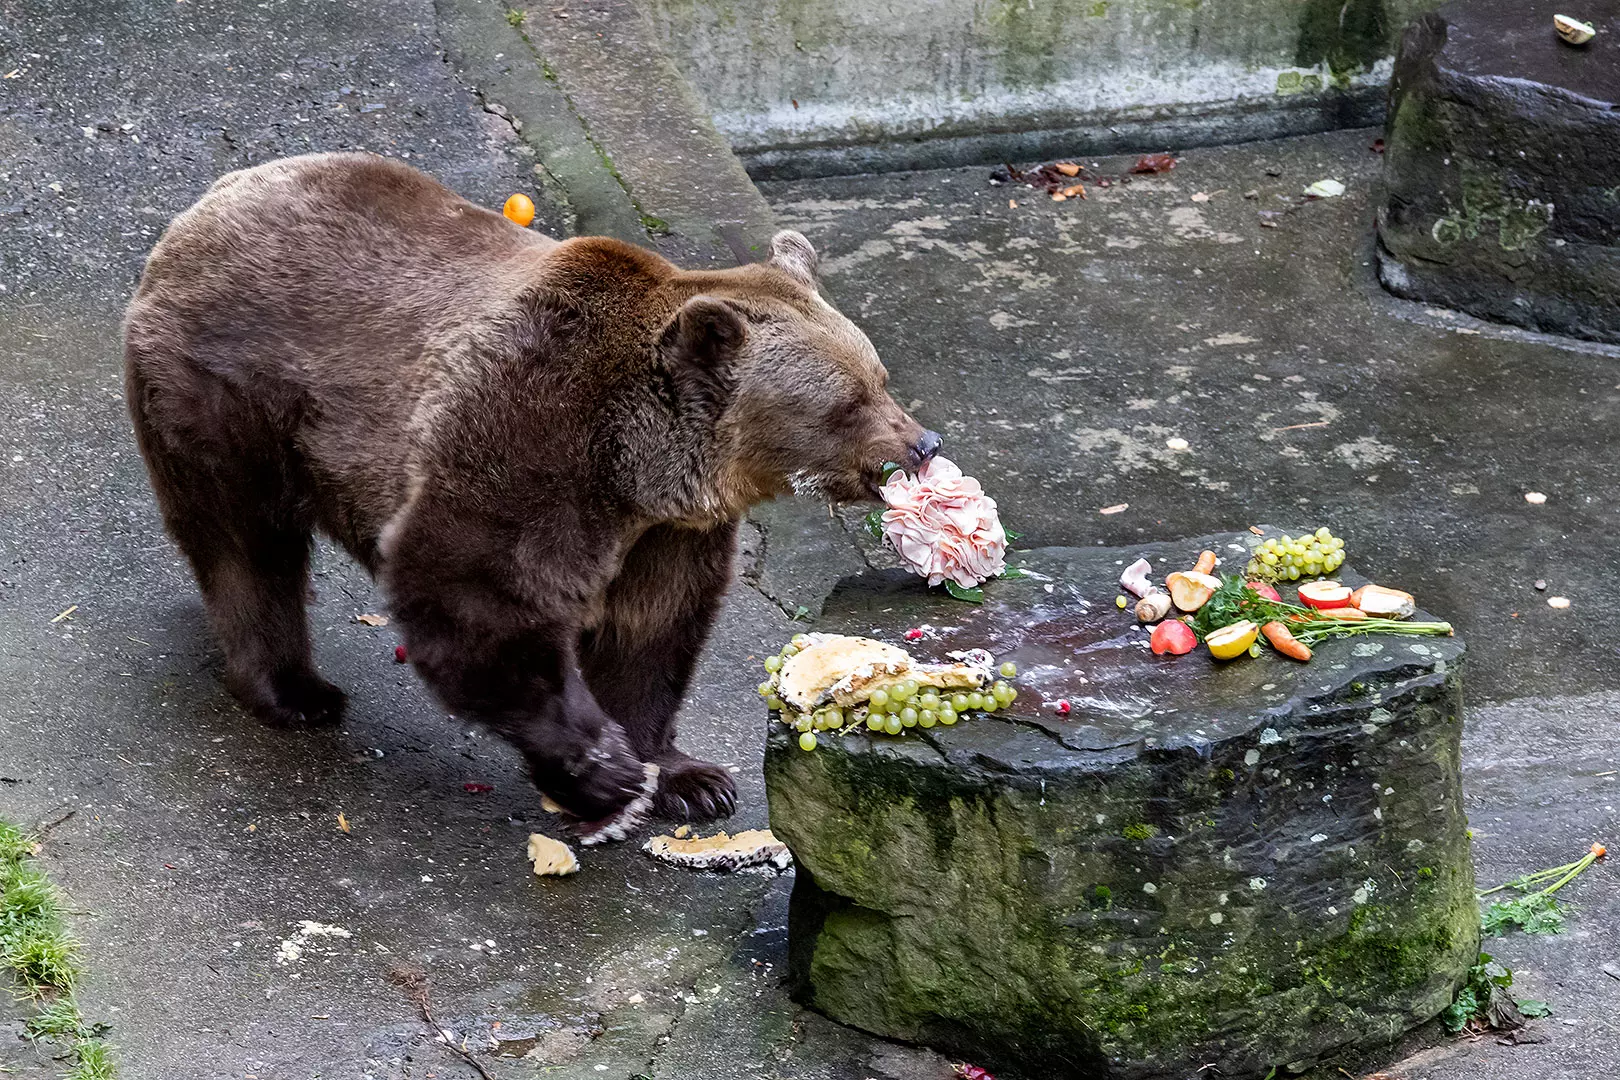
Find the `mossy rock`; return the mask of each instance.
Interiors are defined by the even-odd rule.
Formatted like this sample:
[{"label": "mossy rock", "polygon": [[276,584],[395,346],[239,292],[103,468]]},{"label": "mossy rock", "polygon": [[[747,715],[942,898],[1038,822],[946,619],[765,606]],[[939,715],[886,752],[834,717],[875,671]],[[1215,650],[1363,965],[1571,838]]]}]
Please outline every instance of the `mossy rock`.
[{"label": "mossy rock", "polygon": [[[836,1019],[882,1035],[929,1044],[1011,1078],[1141,1078],[1188,1075],[1213,1061],[1224,1077],[1248,1077],[1348,1046],[1386,1042],[1444,1009],[1478,951],[1477,909],[1459,781],[1461,642],[1454,638],[1370,638],[1326,643],[1307,666],[1271,655],[1219,665],[1201,651],[1179,658],[1153,658],[1131,616],[1114,605],[1120,566],[1143,553],[1181,569],[1206,545],[1241,567],[1238,536],[1135,549],[1040,549],[1017,558],[1036,576],[990,584],[982,608],[944,598],[907,576],[872,574],[848,582],[827,601],[827,624],[900,642],[910,626],[944,627],[910,648],[928,656],[979,644],[1019,663],[1021,696],[1008,712],[895,738],[853,733],[802,752],[783,725],[772,725],[765,762],[772,826],[799,860],[790,920],[790,969],[797,997]],[[1067,719],[1042,705],[1061,697],[1073,703]]]},{"label": "mossy rock", "polygon": [[1620,0],[1591,0],[1578,14],[1597,25],[1601,35],[1587,47],[1570,47],[1556,38],[1551,19],[1560,6],[1550,0],[1468,0],[1449,4],[1411,24],[1403,37],[1391,86],[1385,161],[1386,198],[1378,213],[1381,279],[1396,294],[1531,328],[1620,343],[1620,67],[1604,44],[1620,36]]}]

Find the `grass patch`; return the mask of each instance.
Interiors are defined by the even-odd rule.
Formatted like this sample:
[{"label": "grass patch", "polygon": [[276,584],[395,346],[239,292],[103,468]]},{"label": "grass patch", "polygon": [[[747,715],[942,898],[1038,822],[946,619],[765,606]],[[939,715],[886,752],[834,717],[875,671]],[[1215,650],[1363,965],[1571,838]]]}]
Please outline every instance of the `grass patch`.
[{"label": "grass patch", "polygon": [[70,937],[64,918],[61,894],[32,860],[40,848],[36,839],[15,825],[0,820],[0,968],[10,973],[16,995],[34,1005],[34,1011],[25,1024],[25,1033],[34,1040],[51,1040],[70,1049],[62,1060],[71,1065],[66,1080],[113,1080],[115,1073],[109,1046],[100,1037],[106,1028],[86,1023],[73,994],[83,975],[79,945]]}]

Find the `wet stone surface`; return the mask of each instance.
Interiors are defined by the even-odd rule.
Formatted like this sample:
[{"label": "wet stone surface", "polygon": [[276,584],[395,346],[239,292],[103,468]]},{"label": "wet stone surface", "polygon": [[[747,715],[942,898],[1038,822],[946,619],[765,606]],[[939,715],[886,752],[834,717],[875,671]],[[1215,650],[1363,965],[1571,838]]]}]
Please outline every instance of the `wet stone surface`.
[{"label": "wet stone surface", "polygon": [[1566,45],[1554,33],[1552,15],[1563,10],[1557,0],[1467,0],[1418,19],[1408,30],[1400,47],[1392,90],[1385,172],[1389,195],[1379,213],[1383,281],[1400,296],[1444,304],[1518,325],[1612,342],[1620,341],[1620,186],[1620,62],[1613,53],[1620,30],[1620,0],[1595,0],[1573,11],[1598,30],[1598,37],[1581,47]]},{"label": "wet stone surface", "polygon": [[[877,573],[846,582],[826,603],[829,625],[898,642],[912,626],[926,629],[917,655],[981,645],[1019,664],[1020,699],[1005,713],[895,738],[853,734],[803,753],[777,725],[766,750],[772,826],[800,862],[790,918],[790,969],[798,997],[847,1024],[959,1053],[1011,1076],[1132,1078],[1187,1074],[1213,1061],[1225,1077],[1261,1077],[1275,1063],[1306,1061],[1338,1048],[1386,1042],[1442,1010],[1478,948],[1472,865],[1459,789],[1461,640],[1375,637],[1326,642],[1307,666],[1270,655],[1218,665],[1202,650],[1181,658],[1154,658],[1132,616],[1114,606],[1120,567],[1143,553],[1168,572],[1208,545],[1237,565],[1237,535],[1126,549],[1047,548],[1018,554],[1030,577],[991,584],[980,608],[923,590],[919,579]],[[1063,719],[1049,706],[1062,697],[1073,707]]]}]

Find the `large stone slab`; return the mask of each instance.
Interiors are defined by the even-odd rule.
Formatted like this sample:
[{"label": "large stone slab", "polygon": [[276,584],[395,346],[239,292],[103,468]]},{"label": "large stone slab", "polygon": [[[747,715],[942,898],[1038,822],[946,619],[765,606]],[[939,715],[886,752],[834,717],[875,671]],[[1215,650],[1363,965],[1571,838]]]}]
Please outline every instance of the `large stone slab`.
[{"label": "large stone slab", "polygon": [[[798,997],[839,1020],[884,1035],[931,1044],[1006,1074],[1046,1079],[1184,1076],[1213,1062],[1223,1077],[1249,1077],[1341,1047],[1384,1042],[1442,1010],[1478,948],[1478,924],[1459,780],[1460,640],[1378,637],[1325,644],[1308,666],[1269,655],[1218,666],[1203,651],[1177,659],[1152,657],[1131,617],[1114,606],[1120,567],[1142,551],[1169,569],[1185,566],[1200,547],[1238,543],[1230,536],[1135,550],[1048,548],[1019,555],[1034,577],[993,583],[981,608],[925,592],[917,578],[877,573],[848,581],[829,599],[823,624],[899,642],[908,627],[929,627],[918,654],[980,645],[1019,663],[1021,696],[1008,712],[893,738],[854,733],[804,753],[774,724],[765,759],[772,827],[799,859],[790,926],[790,969]],[[1062,697],[1074,708],[1066,719],[1042,704]]]},{"label": "large stone slab", "polygon": [[1582,48],[1564,44],[1553,32],[1552,15],[1566,8],[1559,0],[1468,0],[1447,5],[1413,23],[1403,38],[1391,86],[1385,169],[1388,197],[1378,213],[1382,279],[1397,294],[1536,329],[1620,342],[1620,100],[1620,0],[1590,0],[1567,11],[1598,26],[1599,36]]}]

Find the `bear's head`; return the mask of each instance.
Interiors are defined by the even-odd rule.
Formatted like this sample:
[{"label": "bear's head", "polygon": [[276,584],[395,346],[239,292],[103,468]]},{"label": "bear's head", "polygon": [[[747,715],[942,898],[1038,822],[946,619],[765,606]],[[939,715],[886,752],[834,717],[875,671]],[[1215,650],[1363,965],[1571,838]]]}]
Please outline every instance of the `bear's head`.
[{"label": "bear's head", "polygon": [[937,452],[942,437],[921,427],[888,393],[888,374],[867,336],[819,295],[816,253],[806,237],[792,230],[776,233],[768,262],[701,276],[703,292],[687,300],[672,322],[666,345],[693,354],[705,354],[704,364],[726,369],[729,398],[717,422],[731,449],[735,482],[759,498],[788,491],[836,503],[876,500],[885,465],[894,463],[913,471]]}]

